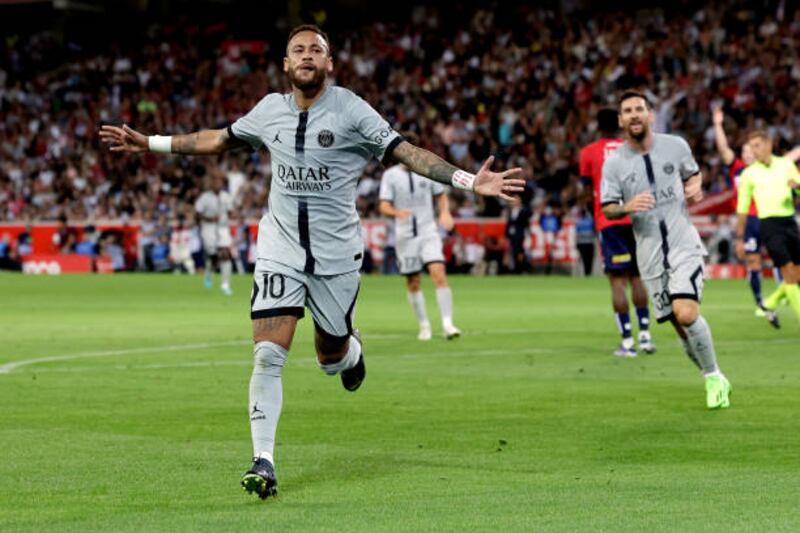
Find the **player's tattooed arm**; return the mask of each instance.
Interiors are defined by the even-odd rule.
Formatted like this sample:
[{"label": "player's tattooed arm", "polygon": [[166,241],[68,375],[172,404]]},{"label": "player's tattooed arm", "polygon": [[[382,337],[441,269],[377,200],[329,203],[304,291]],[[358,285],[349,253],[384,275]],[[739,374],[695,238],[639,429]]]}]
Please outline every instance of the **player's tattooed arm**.
[{"label": "player's tattooed arm", "polygon": [[238,147],[245,146],[243,142],[231,136],[227,129],[204,130],[184,135],[176,135],[172,137],[172,151],[175,153],[191,155],[212,155],[221,153]]},{"label": "player's tattooed arm", "polygon": [[415,146],[408,142],[402,141],[395,149],[392,155],[398,161],[416,173],[427,177],[435,181],[449,185],[454,173],[459,170],[458,167],[448,163],[435,154],[427,150]]},{"label": "player's tattooed arm", "polygon": [[522,176],[522,168],[513,168],[500,172],[492,172],[491,167],[495,159],[491,155],[484,163],[476,174],[471,174],[460,169],[427,150],[417,147],[403,140],[394,150],[392,156],[411,170],[432,180],[459,188],[469,190],[483,196],[498,197],[508,201],[512,200],[512,195],[522,192],[525,187],[525,180]]},{"label": "player's tattooed arm", "polygon": [[[188,134],[175,135],[171,137],[171,145],[160,151],[191,155],[213,155],[245,145],[242,141],[232,137],[227,129],[214,129],[212,130],[203,130]],[[152,151],[149,137],[125,125],[121,127],[102,125],[100,132],[100,137],[102,142],[110,146],[111,151],[131,152],[135,153]],[[162,142],[170,138],[161,137]]]}]

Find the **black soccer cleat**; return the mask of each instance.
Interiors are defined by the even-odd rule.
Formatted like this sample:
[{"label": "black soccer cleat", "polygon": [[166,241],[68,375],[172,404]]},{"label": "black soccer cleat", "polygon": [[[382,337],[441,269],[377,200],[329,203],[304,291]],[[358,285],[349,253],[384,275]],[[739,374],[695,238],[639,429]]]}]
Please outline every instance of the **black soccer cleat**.
[{"label": "black soccer cleat", "polygon": [[[363,351],[363,343],[362,346],[362,352],[359,356],[359,359],[355,366],[341,372],[341,379],[343,387],[347,390],[352,392],[357,390],[361,385],[365,378],[366,371],[364,362]],[[354,329],[353,334],[361,345],[360,331]]]},{"label": "black soccer cleat", "polygon": [[256,493],[260,499],[264,500],[271,496],[277,498],[277,481],[273,464],[265,458],[255,458],[252,468],[244,474],[241,481],[241,485],[246,492],[250,494]]},{"label": "black soccer cleat", "polygon": [[776,329],[780,329],[780,322],[778,316],[777,310],[772,310],[765,308],[763,308],[765,315],[769,322],[771,326],[772,326]]}]

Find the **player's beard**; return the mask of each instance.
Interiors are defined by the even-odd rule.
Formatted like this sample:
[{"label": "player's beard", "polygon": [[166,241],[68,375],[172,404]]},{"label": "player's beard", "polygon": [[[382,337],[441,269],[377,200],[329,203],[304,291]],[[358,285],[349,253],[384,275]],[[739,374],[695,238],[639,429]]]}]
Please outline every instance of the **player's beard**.
[{"label": "player's beard", "polygon": [[315,66],[314,74],[310,80],[301,80],[295,75],[296,69],[288,69],[288,76],[292,85],[303,92],[316,90],[322,87],[325,82],[327,74],[325,68],[316,68]]},{"label": "player's beard", "polygon": [[630,137],[637,142],[643,141],[649,132],[649,125],[645,122],[641,122],[641,129],[638,133],[634,133],[633,128],[634,124],[628,125],[627,132]]}]

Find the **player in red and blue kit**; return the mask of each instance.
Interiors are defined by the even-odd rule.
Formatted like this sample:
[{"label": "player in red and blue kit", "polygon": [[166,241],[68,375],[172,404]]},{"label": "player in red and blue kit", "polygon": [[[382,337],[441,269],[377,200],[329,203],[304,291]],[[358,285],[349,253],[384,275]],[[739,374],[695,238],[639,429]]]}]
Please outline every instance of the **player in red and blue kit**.
[{"label": "player in red and blue kit", "polygon": [[602,170],[606,157],[624,143],[617,135],[619,125],[617,111],[610,109],[603,109],[598,112],[597,125],[602,138],[582,148],[579,159],[580,174],[585,185],[593,188],[595,226],[600,239],[605,271],[608,276],[612,293],[612,303],[622,340],[614,355],[624,357],[636,357],[637,353],[632,332],[627,291],[627,285],[631,286],[633,304],[636,308],[639,326],[639,348],[646,353],[655,353],[655,347],[649,332],[649,314],[647,294],[639,274],[636,259],[636,247],[630,217],[614,220],[608,220],[603,213],[600,202]]}]

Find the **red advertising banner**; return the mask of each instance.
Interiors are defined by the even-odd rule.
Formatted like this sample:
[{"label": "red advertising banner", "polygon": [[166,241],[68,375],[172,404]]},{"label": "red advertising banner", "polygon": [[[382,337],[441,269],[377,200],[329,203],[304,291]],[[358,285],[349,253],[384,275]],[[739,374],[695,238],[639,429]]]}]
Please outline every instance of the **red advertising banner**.
[{"label": "red advertising banner", "polygon": [[29,274],[43,274],[56,275],[64,273],[85,273],[92,272],[92,260],[89,256],[73,254],[58,255],[36,254],[31,254],[23,258],[22,264],[23,272]]}]

